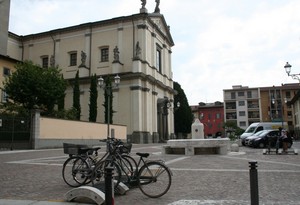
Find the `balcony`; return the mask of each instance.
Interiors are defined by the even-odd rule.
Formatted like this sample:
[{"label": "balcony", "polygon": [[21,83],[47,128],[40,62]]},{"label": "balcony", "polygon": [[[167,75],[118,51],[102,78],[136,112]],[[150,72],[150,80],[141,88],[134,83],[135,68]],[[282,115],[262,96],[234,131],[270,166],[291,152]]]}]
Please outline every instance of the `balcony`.
[{"label": "balcony", "polygon": [[234,102],[227,102],[225,105],[226,110],[235,110],[236,108],[236,103]]},{"label": "balcony", "polygon": [[257,104],[248,104],[248,109],[258,109],[259,107],[259,105]]},{"label": "balcony", "polygon": [[232,114],[226,114],[226,119],[230,119],[231,120],[235,119],[236,121],[237,117],[236,113]]}]

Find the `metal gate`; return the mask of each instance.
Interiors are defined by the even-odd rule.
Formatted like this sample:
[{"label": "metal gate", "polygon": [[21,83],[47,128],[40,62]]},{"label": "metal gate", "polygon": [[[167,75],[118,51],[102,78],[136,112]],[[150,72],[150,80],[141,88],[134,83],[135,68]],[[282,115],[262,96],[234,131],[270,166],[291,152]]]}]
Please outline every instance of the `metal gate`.
[{"label": "metal gate", "polygon": [[30,130],[31,127],[30,116],[20,116],[4,115],[0,115],[0,149],[31,149],[32,147]]}]

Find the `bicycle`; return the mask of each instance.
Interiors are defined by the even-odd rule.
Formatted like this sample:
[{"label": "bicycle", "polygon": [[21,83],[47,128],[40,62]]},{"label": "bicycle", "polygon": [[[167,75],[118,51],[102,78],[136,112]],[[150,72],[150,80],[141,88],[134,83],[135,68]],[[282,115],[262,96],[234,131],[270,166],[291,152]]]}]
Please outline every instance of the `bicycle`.
[{"label": "bicycle", "polygon": [[90,182],[86,176],[88,175],[91,165],[91,161],[93,161],[95,157],[90,157],[93,155],[97,157],[98,155],[98,151],[100,148],[99,146],[95,147],[88,147],[85,145],[79,145],[75,144],[63,143],[64,151],[64,153],[69,155],[69,158],[64,162],[62,172],[63,179],[65,183],[72,187],[77,187],[90,183]]},{"label": "bicycle", "polygon": [[[145,161],[144,158],[147,158],[151,155],[148,153],[135,153],[140,157],[137,165],[137,169],[132,173],[126,175],[126,180],[128,181],[124,182],[130,186],[135,186],[137,185],[143,194],[151,198],[157,198],[162,196],[167,193],[170,188],[172,180],[172,173],[168,167],[164,163],[162,160]],[[121,170],[126,173],[121,165]]]},{"label": "bicycle", "polygon": [[[90,177],[92,182],[93,186],[99,187],[99,184],[104,184],[104,179],[105,169],[108,165],[109,163],[114,169],[114,175],[113,173],[114,185],[114,186],[116,190],[121,180],[123,174],[132,175],[137,166],[137,165],[135,161],[132,157],[127,154],[129,154],[131,150],[132,144],[126,144],[124,143],[120,140],[113,138],[108,138],[107,140],[103,140],[107,143],[107,151],[106,153],[100,160],[96,162],[94,169],[93,169]],[[122,171],[121,169],[122,166]]]},{"label": "bicycle", "polygon": [[[99,146],[90,148],[84,145],[79,145],[64,143],[64,153],[69,154],[69,158],[65,162],[63,166],[62,173],[63,179],[69,186],[74,187],[78,187],[92,182],[94,186],[102,182],[104,178],[104,170],[107,164],[106,160],[109,156],[113,156],[114,161],[113,165],[115,169],[114,176],[113,176],[116,182],[114,187],[117,187],[120,181],[121,177],[121,173],[120,166],[127,167],[127,172],[133,172],[133,167],[137,167],[133,158],[128,155],[123,155],[129,153],[131,149],[132,144],[125,144],[119,140],[113,139],[114,138],[107,140],[107,145],[108,149],[104,156],[99,159],[98,154]],[[98,172],[92,172],[95,168]]]}]

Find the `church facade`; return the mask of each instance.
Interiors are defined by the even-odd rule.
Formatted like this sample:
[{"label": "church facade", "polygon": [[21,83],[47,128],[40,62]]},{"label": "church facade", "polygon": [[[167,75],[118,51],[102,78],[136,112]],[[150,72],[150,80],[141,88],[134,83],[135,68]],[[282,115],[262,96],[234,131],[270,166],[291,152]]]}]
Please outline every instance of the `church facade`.
[{"label": "church facade", "polygon": [[[127,125],[127,133],[128,141],[135,143],[151,143],[169,139],[174,133],[174,121],[173,112],[169,111],[167,105],[172,104],[174,97],[171,60],[172,48],[174,43],[168,26],[162,14],[157,10],[153,13],[149,13],[143,6],[138,13],[133,15],[73,26],[25,36],[9,33],[7,49],[7,56],[21,61],[30,60],[44,67],[57,66],[61,69],[64,79],[68,81],[68,87],[66,91],[65,104],[66,109],[71,108],[73,101],[73,87],[75,75],[79,70],[81,116],[81,120],[88,121],[89,116],[90,78],[95,74],[101,78],[120,76],[120,83],[117,89],[113,89],[113,97],[112,106],[114,111],[113,118],[113,124]],[[98,111],[97,122],[104,122],[104,93],[103,89],[98,88]]]}]

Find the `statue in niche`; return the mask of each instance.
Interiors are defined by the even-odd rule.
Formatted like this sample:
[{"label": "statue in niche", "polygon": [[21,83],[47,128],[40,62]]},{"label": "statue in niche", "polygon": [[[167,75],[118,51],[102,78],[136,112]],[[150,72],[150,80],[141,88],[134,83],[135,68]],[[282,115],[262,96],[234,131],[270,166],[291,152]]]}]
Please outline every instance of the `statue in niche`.
[{"label": "statue in niche", "polygon": [[146,0],[141,0],[142,4],[141,2],[142,8],[143,9],[144,9],[146,4]]},{"label": "statue in niche", "polygon": [[81,51],[81,63],[79,67],[86,67],[86,58],[87,56],[85,52]]},{"label": "statue in niche", "polygon": [[160,0],[155,0],[156,4],[155,10],[154,13],[160,13],[160,7],[159,9]]},{"label": "statue in niche", "polygon": [[114,53],[114,61],[112,62],[119,62],[119,52],[120,54],[118,47],[116,46],[113,51]]},{"label": "statue in niche", "polygon": [[138,59],[139,59],[139,57],[141,53],[141,49],[139,45],[139,41],[137,41],[135,51],[135,58]]}]

